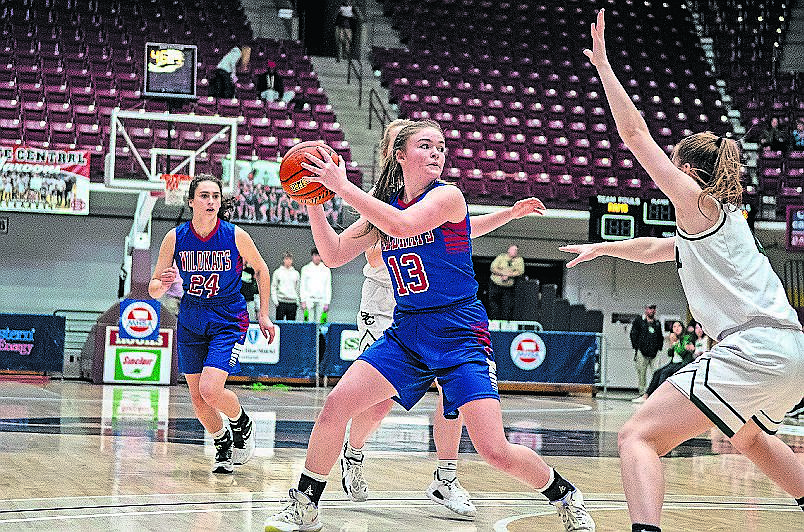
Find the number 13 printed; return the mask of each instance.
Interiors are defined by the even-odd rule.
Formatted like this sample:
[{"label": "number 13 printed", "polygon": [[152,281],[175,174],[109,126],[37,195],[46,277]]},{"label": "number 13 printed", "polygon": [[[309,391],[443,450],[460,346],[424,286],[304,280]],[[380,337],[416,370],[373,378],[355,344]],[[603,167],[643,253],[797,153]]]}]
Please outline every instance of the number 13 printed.
[{"label": "number 13 printed", "polygon": [[[400,296],[405,296],[411,293],[420,293],[426,291],[429,287],[429,282],[420,256],[415,253],[407,253],[400,256],[398,263],[396,257],[388,257],[388,263],[392,270],[397,283],[397,291]],[[411,282],[405,283],[403,280],[401,269],[404,268]]]}]

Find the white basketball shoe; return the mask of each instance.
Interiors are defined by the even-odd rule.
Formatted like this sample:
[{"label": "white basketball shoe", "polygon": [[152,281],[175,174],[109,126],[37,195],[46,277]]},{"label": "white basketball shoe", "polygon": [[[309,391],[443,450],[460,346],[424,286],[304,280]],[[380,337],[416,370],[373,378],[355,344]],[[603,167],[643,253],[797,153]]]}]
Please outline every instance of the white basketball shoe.
[{"label": "white basketball shoe", "polygon": [[434,472],[434,479],[429,486],[426,492],[429,499],[444,506],[450,510],[463,517],[469,519],[474,519],[476,515],[476,508],[471,501],[469,493],[462,487],[457,478],[451,481],[438,479],[438,472]]}]

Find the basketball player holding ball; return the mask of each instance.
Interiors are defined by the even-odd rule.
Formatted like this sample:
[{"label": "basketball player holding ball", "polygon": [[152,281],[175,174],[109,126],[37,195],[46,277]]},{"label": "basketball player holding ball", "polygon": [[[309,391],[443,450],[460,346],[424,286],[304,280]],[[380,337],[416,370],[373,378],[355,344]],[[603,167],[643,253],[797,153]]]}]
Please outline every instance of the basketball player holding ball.
[{"label": "basketball player holding ball", "polygon": [[459,188],[439,181],[445,161],[445,140],[438,123],[423,120],[401,128],[394,142],[391,156],[386,161],[372,196],[348,181],[343,161],[336,165],[326,150],[320,148],[318,156],[307,154],[309,162],[301,165],[312,174],[308,179],[319,183],[340,196],[362,216],[339,235],[328,225],[322,206],[307,206],[315,243],[325,262],[333,267],[345,264],[381,240],[383,258],[392,275],[396,304],[393,325],[352,364],[328,396],[311,433],[305,465],[297,489],[290,489],[290,505],[265,521],[266,532],[313,531],[322,529],[317,506],[331,470],[338,460],[348,421],[382,401],[394,398],[407,409],[413,408],[437,377],[443,389],[444,414],[460,410],[471,439],[480,456],[490,464],[542,492],[556,507],[567,531],[594,530],[594,523],[584,507],[582,493],[552,469],[531,449],[511,443],[505,438],[496,380],[496,370],[485,309],[477,299],[477,286],[471,260],[470,226],[467,205]]},{"label": "basketball player holding ball", "polygon": [[[454,412],[445,417],[443,410],[443,399],[440,387],[436,381],[439,393],[437,406],[433,416],[433,434],[438,460],[438,466],[426,491],[428,498],[465,518],[473,519],[477,512],[469,494],[460,483],[457,477],[457,463],[463,423],[459,413]],[[382,258],[381,246],[379,241],[365,252],[366,264],[362,270],[366,278],[363,283],[360,306],[357,318],[357,327],[361,335],[360,346],[361,353],[375,342],[392,323],[395,304],[393,287],[389,272]],[[350,501],[361,502],[368,499],[368,485],[363,475],[364,460],[363,449],[365,443],[391,409],[394,401],[389,398],[352,419],[348,438],[341,458],[342,486]],[[545,207],[538,198],[528,198],[519,201],[512,207],[492,213],[469,217],[473,238],[484,235],[510,221],[532,213],[543,214]],[[381,166],[391,154],[391,148],[399,131],[405,126],[415,124],[411,120],[397,119],[387,125],[380,144]]]},{"label": "basketball player holding ball", "polygon": [[[195,177],[190,184],[188,195],[193,215],[191,220],[169,231],[163,239],[149,289],[151,297],[160,298],[179,274],[183,280],[184,295],[181,301],[177,327],[177,346],[180,371],[185,375],[196,417],[213,437],[216,451],[213,473],[232,474],[234,465],[242,465],[253,456],[255,439],[253,422],[242,408],[236,395],[224,387],[227,377],[240,371],[238,359],[249,324],[246,303],[241,293],[241,277],[244,261],[253,266],[258,284],[260,301],[259,327],[270,343],[274,337],[274,326],[268,317],[270,286],[269,270],[249,235],[242,229],[224,220],[229,208],[222,208],[222,183],[217,177],[202,174]],[[229,427],[222,423],[221,412],[229,418]]]}]

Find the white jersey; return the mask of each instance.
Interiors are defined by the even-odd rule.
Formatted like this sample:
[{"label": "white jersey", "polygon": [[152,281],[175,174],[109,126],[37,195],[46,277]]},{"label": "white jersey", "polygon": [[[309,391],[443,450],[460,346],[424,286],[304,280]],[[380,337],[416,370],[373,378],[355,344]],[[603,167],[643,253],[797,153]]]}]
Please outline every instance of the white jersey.
[{"label": "white jersey", "polygon": [[363,284],[360,306],[360,311],[375,314],[391,316],[396,303],[393,294],[393,287],[387,267],[384,263],[377,267],[373,267],[367,262],[363,269],[363,273],[366,278]]},{"label": "white jersey", "polygon": [[785,291],[779,278],[772,269],[766,256],[759,251],[755,240],[741,211],[724,207],[716,224],[708,230],[692,236],[677,227],[676,250],[676,260],[678,271],[693,317],[709,336],[721,340],[730,333],[752,327],[770,327],[788,329],[801,329],[796,312],[788,302]]}]

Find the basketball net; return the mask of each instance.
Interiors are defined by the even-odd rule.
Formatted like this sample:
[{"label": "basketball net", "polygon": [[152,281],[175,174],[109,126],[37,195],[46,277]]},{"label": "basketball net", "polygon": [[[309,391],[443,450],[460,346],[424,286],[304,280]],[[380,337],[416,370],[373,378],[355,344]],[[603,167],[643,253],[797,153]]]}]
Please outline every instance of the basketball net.
[{"label": "basketball net", "polygon": [[165,205],[172,206],[184,206],[187,200],[190,183],[194,177],[184,174],[161,174],[160,177],[164,182],[165,186],[164,199],[165,197]]}]

